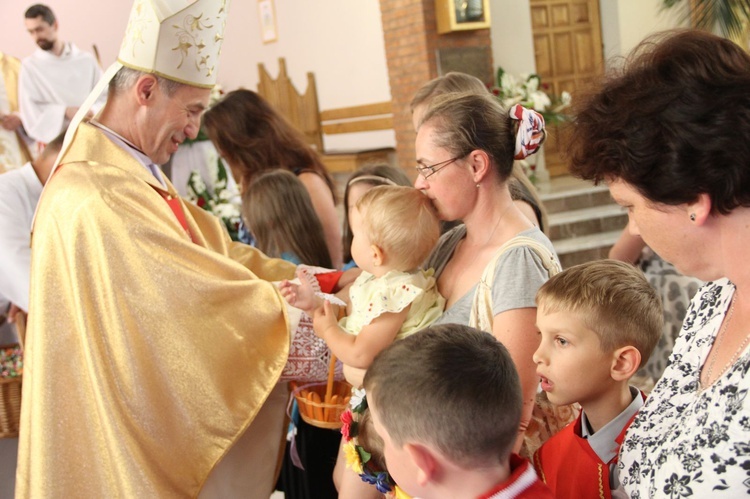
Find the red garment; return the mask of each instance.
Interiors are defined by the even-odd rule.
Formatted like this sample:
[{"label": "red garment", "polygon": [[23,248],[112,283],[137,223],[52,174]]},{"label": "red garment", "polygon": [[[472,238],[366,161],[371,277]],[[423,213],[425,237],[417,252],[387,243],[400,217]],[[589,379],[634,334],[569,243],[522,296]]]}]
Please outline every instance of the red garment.
[{"label": "red garment", "polygon": [[510,466],[511,474],[509,478],[485,494],[484,494],[477,499],[554,499],[554,496],[548,487],[543,484],[539,479],[529,461],[515,454],[511,454],[510,459]]},{"label": "red garment", "polygon": [[[541,479],[553,492],[555,497],[559,499],[571,498],[578,499],[596,498],[607,499],[611,498],[611,492],[609,480],[609,465],[617,462],[617,454],[609,463],[604,463],[594,451],[586,439],[582,437],[581,428],[582,422],[580,414],[577,419],[552,437],[540,447],[534,455],[534,466]],[[616,439],[618,451],[627,430],[636,415],[632,416]]]},{"label": "red garment", "polygon": [[338,282],[343,274],[343,271],[334,271],[330,271],[332,272],[315,274],[314,276],[317,280],[321,288],[321,292],[331,294],[336,290],[336,286]]}]

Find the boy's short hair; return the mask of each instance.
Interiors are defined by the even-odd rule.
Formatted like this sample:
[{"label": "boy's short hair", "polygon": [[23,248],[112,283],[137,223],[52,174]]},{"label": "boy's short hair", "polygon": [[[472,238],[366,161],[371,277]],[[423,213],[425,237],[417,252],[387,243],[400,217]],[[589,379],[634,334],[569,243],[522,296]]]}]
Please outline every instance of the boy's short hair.
[{"label": "boy's short hair", "polygon": [[539,310],[546,313],[565,312],[573,313],[590,329],[598,334],[602,351],[611,352],[624,346],[634,346],[641,353],[641,366],[645,365],[662,333],[663,325],[662,305],[659,296],[640,270],[629,264],[615,260],[605,259],[573,266],[550,278],[538,291],[536,299]]},{"label": "boy's short hair", "polygon": [[363,217],[363,227],[372,244],[379,246],[389,257],[395,260],[404,271],[416,269],[425,261],[436,244],[440,235],[440,226],[437,213],[429,198],[422,192],[412,187],[384,185],[372,188],[357,201],[356,207],[361,212],[366,212],[366,217]]},{"label": "boy's short hair", "polygon": [[507,350],[492,335],[467,326],[452,324],[445,324],[431,327],[392,344],[377,356],[365,375],[364,384],[368,398],[378,410],[378,418],[395,445],[402,446],[409,441],[430,445],[454,463],[464,468],[498,465],[506,461],[519,434],[522,400],[519,378],[513,362]]}]

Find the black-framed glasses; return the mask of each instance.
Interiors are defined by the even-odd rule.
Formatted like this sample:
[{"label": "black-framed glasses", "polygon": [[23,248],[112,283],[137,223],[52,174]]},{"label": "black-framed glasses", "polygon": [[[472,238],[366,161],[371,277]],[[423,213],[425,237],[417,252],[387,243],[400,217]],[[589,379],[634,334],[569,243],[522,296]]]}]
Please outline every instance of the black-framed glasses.
[{"label": "black-framed glasses", "polygon": [[445,161],[441,162],[428,166],[424,166],[418,165],[415,167],[418,172],[425,180],[447,166],[460,159],[466,155],[462,155]]}]

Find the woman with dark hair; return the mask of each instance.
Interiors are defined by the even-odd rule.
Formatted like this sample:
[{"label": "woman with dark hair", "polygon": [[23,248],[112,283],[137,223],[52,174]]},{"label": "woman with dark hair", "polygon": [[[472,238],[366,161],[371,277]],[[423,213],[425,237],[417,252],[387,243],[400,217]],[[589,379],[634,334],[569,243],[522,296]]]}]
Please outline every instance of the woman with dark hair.
[{"label": "woman with dark hair", "polygon": [[578,111],[571,132],[572,173],[584,178],[607,183],[614,199],[629,210],[629,229],[681,272],[708,282],[694,296],[668,366],[626,434],[620,457],[620,479],[629,497],[735,497],[750,493],[750,460],[748,402],[750,359],[750,267],[745,263],[750,235],[750,55],[731,41],[701,31],[677,31],[646,40],[634,51],[624,67],[611,75]]},{"label": "woman with dark hair", "polygon": [[342,264],[341,234],[335,204],[334,184],[317,152],[305,142],[303,135],[297,130],[265,100],[256,93],[249,90],[237,90],[228,93],[205,113],[203,123],[207,134],[221,156],[228,163],[241,192],[262,172],[277,169],[286,169],[297,175],[309,193],[314,208],[322,225],[326,241],[334,266],[339,269]]}]

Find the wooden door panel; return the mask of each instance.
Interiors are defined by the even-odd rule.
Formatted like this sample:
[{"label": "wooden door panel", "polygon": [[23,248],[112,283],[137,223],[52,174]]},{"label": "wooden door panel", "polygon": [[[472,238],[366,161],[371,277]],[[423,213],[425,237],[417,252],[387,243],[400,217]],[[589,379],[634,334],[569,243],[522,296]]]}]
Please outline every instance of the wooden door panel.
[{"label": "wooden door panel", "polygon": [[[537,72],[553,93],[560,95],[563,91],[570,92],[575,101],[577,91],[585,87],[603,68],[601,32],[598,0],[530,0],[535,57]],[[556,126],[551,126],[548,140],[544,146],[547,169],[552,176],[567,173],[567,168],[558,152],[565,146],[558,143],[559,131]]]},{"label": "wooden door panel", "polygon": [[569,5],[556,5],[552,7],[552,26],[556,27],[566,26],[570,25]]},{"label": "wooden door panel", "polygon": [[550,42],[549,35],[534,36],[535,53],[535,57],[537,72],[541,74],[542,73],[548,74],[553,72],[550,48]]},{"label": "wooden door panel", "polygon": [[542,6],[536,7],[532,6],[531,11],[532,28],[544,28],[549,27],[549,21],[548,10],[546,6]]},{"label": "wooden door panel", "polygon": [[586,3],[581,4],[572,4],[572,18],[576,24],[587,24],[591,22],[588,6]]},{"label": "wooden door panel", "polygon": [[576,63],[576,73],[580,75],[591,73],[596,69],[596,61],[594,61],[594,56],[592,35],[590,30],[576,32],[574,35],[575,39]]},{"label": "wooden door panel", "polygon": [[553,37],[553,57],[552,66],[555,73],[555,77],[571,75],[575,73],[575,58],[573,50],[573,35],[569,32],[563,32],[561,33],[555,33]]}]

